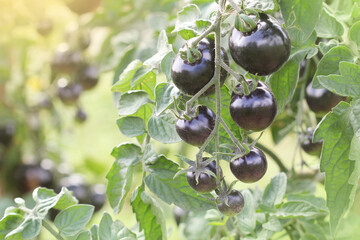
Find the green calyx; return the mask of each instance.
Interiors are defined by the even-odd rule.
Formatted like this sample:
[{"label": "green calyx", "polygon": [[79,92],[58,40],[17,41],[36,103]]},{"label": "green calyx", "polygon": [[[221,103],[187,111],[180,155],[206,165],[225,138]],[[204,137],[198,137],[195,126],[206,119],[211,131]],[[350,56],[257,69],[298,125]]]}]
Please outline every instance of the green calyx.
[{"label": "green calyx", "polygon": [[235,28],[240,31],[243,32],[249,32],[255,29],[257,25],[256,21],[251,17],[243,13],[241,13],[236,16],[235,24]]},{"label": "green calyx", "polygon": [[187,42],[179,51],[180,57],[185,61],[190,62],[188,63],[193,63],[201,59],[202,55],[200,51],[196,48],[189,47],[189,45]]}]

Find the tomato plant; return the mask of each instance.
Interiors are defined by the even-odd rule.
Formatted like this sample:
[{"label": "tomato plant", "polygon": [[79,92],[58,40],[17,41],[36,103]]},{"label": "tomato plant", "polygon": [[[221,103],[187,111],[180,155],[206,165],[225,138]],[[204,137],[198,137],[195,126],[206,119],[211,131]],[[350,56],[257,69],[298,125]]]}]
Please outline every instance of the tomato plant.
[{"label": "tomato plant", "polygon": [[[21,48],[13,48],[18,36],[7,19],[3,28],[12,34],[10,38],[0,39],[1,79],[11,79],[0,83],[1,116],[0,121],[0,145],[1,186],[15,198],[13,206],[7,208],[0,222],[0,239],[32,239],[38,237],[43,227],[56,239],[337,239],[360,239],[356,226],[360,221],[358,184],[359,180],[360,76],[360,5],[358,1],[324,0],[192,0],[188,1],[156,0],[105,0],[79,1],[67,0],[59,5],[75,16],[75,27],[66,32],[45,16],[39,16],[33,29],[49,46],[46,61],[37,70],[45,80],[42,84],[31,75],[34,71],[29,57],[37,58],[38,45],[27,35],[21,39]],[[113,148],[111,155],[115,159],[106,175],[107,186],[90,186],[83,177],[63,166],[62,155],[52,151],[50,142],[54,135],[45,129],[58,129],[60,135],[68,126],[61,122],[65,111],[73,111],[74,120],[83,124],[87,118],[82,99],[86,90],[95,89],[105,77],[112,78],[111,92],[119,117],[116,124],[125,140]],[[33,93],[24,85],[41,90],[35,104]],[[54,34],[63,35],[63,42],[54,44],[51,39]],[[99,223],[91,219],[95,210],[100,211],[101,218]],[[31,152],[33,165],[25,164],[26,152]],[[108,207],[113,213],[102,212],[106,192]],[[51,115],[48,128],[43,127],[44,115]],[[133,212],[134,226],[128,221],[129,208]],[[5,179],[18,178],[17,187]],[[22,15],[11,22],[24,23]],[[21,193],[34,191],[28,199]],[[92,139],[94,148],[102,139]],[[101,165],[93,164],[92,171],[96,172]],[[93,182],[98,184],[99,178],[94,173]],[[15,9],[22,4],[8,3]],[[43,162],[50,156],[56,160]]]}]

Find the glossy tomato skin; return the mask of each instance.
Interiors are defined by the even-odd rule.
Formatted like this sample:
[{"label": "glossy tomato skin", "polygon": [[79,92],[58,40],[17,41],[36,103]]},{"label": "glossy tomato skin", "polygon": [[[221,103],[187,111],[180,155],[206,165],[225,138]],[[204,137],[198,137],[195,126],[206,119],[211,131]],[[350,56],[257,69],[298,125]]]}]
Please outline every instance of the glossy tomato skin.
[{"label": "glossy tomato skin", "polygon": [[331,92],[324,88],[318,89],[316,89],[312,88],[312,82],[310,82],[307,86],[305,92],[305,98],[307,103],[309,107],[315,114],[319,116],[323,116],[326,114],[341,101],[346,99],[344,97],[337,95]]},{"label": "glossy tomato skin", "polygon": [[259,148],[253,147],[249,153],[230,162],[230,168],[234,176],[241,181],[245,183],[252,183],[257,181],[261,179],[265,175],[267,168],[267,161],[266,157],[263,152]]},{"label": "glossy tomato skin", "polygon": [[275,72],[286,62],[290,55],[291,47],[290,39],[285,29],[272,17],[262,13],[260,13],[260,18],[255,29],[247,33],[243,33],[235,28],[234,27],[229,38],[229,49],[232,57],[236,63],[252,74],[256,74],[263,76],[271,74]]},{"label": "glossy tomato skin", "polygon": [[232,190],[228,196],[228,206],[225,201],[221,203],[217,204],[217,206],[220,212],[225,215],[228,216],[234,216],[239,213],[243,209],[244,205],[244,200],[243,196],[240,192],[236,190]]},{"label": "glossy tomato skin", "polygon": [[[215,48],[214,41],[210,39],[206,38],[199,42],[198,49],[202,55],[201,59],[193,63],[186,61],[181,58],[179,53],[174,57],[171,67],[171,76],[175,85],[184,93],[190,95],[194,95],[206,85],[212,78],[214,74],[215,66],[214,59],[215,61]],[[221,75],[220,80],[222,86],[227,76],[227,72],[223,69],[221,69]],[[206,96],[215,93],[215,87],[213,84],[202,96]],[[228,64],[229,60],[227,54],[223,48],[221,52],[224,62]]]},{"label": "glossy tomato skin", "polygon": [[[208,193],[216,189],[216,178],[206,173],[200,173],[197,183],[196,180],[195,172],[187,172],[186,177],[189,184],[195,191],[202,193]],[[205,168],[209,170],[216,174],[216,161],[211,161]],[[206,161],[207,158],[202,159]],[[221,170],[220,175],[222,175],[222,171]]]},{"label": "glossy tomato skin", "polygon": [[209,108],[205,106],[198,106],[198,115],[190,120],[186,120],[180,119],[176,121],[175,127],[178,134],[182,140],[189,144],[196,146],[202,146],[213,130],[215,125],[215,113]]},{"label": "glossy tomato skin", "polygon": [[274,119],[276,115],[277,109],[277,105],[276,100],[273,94],[269,88],[263,83],[259,81],[257,88],[252,92],[248,95],[241,95],[233,94],[231,98],[230,107],[230,113],[232,118],[238,126],[246,130],[257,131],[261,131],[270,126]]},{"label": "glossy tomato skin", "polygon": [[301,147],[304,151],[310,155],[316,156],[320,156],[322,147],[322,141],[320,142],[313,142],[313,137],[314,129],[310,128],[309,127],[303,136],[302,135],[301,142]]}]

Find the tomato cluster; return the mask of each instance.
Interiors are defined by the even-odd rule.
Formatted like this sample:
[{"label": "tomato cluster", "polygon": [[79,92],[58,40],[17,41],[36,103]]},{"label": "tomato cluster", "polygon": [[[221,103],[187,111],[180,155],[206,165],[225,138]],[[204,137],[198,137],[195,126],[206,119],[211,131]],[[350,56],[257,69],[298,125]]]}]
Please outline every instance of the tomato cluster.
[{"label": "tomato cluster", "polygon": [[[233,120],[243,131],[257,132],[262,131],[271,125],[277,113],[277,105],[276,100],[270,88],[264,83],[257,80],[257,76],[264,76],[276,72],[289,58],[291,45],[289,37],[285,30],[273,17],[260,13],[258,17],[250,15],[257,23],[255,28],[248,32],[241,32],[234,26],[229,38],[229,51],[234,61],[247,72],[256,75],[251,79],[247,79],[245,83],[237,84],[231,96],[231,100],[228,104],[230,113]],[[174,84],[186,95],[195,95],[201,90],[201,97],[210,95],[215,92],[215,86],[213,85],[207,89],[203,89],[214,77],[216,63],[215,58],[215,45],[213,40],[207,37],[199,41],[197,48],[192,52],[200,54],[191,56],[191,62],[188,55],[184,54],[184,48],[189,54],[189,45],[185,45],[175,57],[171,66],[171,76]],[[218,208],[224,215],[233,216],[240,212],[244,206],[244,198],[240,192],[226,187],[223,191],[220,186],[223,180],[222,169],[218,167],[220,173],[216,174],[216,160],[211,161],[206,158],[197,161],[197,165],[189,168],[186,177],[190,186],[199,193],[208,193],[214,191],[218,194],[217,202]],[[176,130],[181,139],[194,146],[201,147],[208,142],[208,138],[214,131],[217,119],[214,111],[205,105],[194,107],[191,111],[187,111],[175,122]],[[252,183],[257,181],[265,175],[267,168],[267,162],[266,157],[262,151],[255,147],[251,147],[247,153],[236,154],[230,163],[230,170],[236,178],[245,183]],[[222,87],[228,74],[223,65],[218,81]],[[221,58],[222,64],[229,65],[229,60],[225,49],[221,47]]]}]

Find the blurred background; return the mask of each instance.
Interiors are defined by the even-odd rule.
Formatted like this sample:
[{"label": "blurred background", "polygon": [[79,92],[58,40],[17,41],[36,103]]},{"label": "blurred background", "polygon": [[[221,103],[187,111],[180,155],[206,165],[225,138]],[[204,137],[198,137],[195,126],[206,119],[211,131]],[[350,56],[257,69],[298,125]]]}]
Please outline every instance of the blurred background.
[{"label": "blurred background", "polygon": [[[37,186],[43,186],[57,190],[62,186],[68,187],[81,202],[95,205],[97,211],[92,222],[98,222],[104,210],[112,213],[105,196],[106,174],[114,161],[110,155],[112,148],[123,142],[133,142],[137,140],[122,136],[116,125],[117,113],[113,94],[110,90],[113,83],[119,79],[119,75],[132,60],[137,59],[144,61],[156,53],[157,39],[161,30],[166,29],[170,41],[177,49],[185,41],[172,32],[177,12],[189,1],[153,0],[0,0],[0,180],[0,219],[6,207],[12,205],[15,197],[30,199],[30,194]],[[271,134],[267,131],[261,139],[261,143],[270,148],[290,167],[300,159],[297,138],[295,134],[288,136],[275,146]],[[176,154],[180,152],[192,159],[198,149],[182,143],[169,145],[155,144],[158,153],[167,155],[171,160],[178,161]],[[238,183],[236,188],[240,189],[257,186],[262,189],[279,170],[276,164],[270,159],[269,169],[265,177],[255,185]],[[135,218],[127,201],[120,215],[114,216],[130,228],[135,224]],[[164,205],[169,222],[172,239],[181,239],[176,225],[172,208]],[[201,6],[202,12],[207,13],[214,7],[213,0],[192,1]],[[318,167],[318,158],[303,154],[309,165]],[[324,196],[323,187],[318,187],[315,195]],[[225,176],[231,176],[229,168],[224,165]],[[49,239],[44,230],[40,239]],[[134,181],[141,181],[140,171],[138,177],[134,176]]]}]

